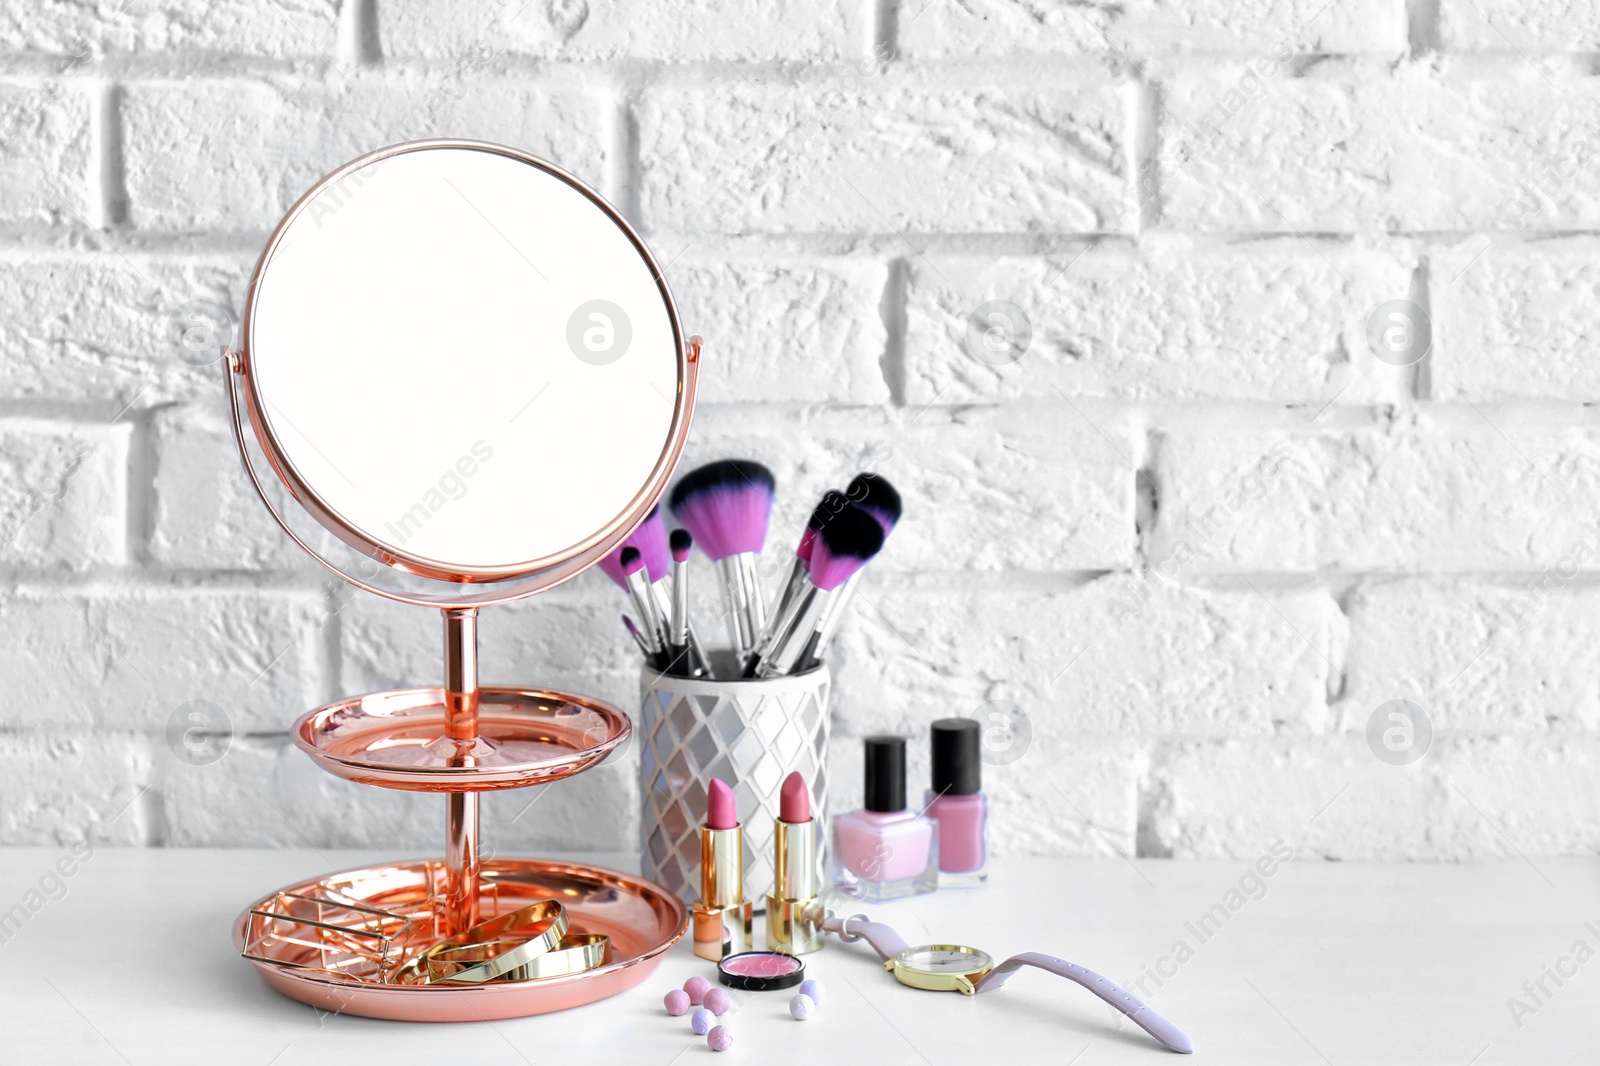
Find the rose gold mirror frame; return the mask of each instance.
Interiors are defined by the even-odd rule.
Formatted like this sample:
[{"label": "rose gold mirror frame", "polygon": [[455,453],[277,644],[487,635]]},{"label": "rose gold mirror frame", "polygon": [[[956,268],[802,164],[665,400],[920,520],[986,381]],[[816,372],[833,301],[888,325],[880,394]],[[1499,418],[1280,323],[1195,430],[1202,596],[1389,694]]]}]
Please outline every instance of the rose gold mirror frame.
[{"label": "rose gold mirror frame", "polygon": [[[510,147],[469,140],[437,139],[402,143],[375,151],[345,164],[322,179],[297,200],[273,232],[254,269],[248,289],[240,334],[240,351],[226,349],[227,387],[236,439],[248,476],[276,521],[302,549],[339,578],[374,594],[409,604],[444,608],[488,606],[523,598],[567,581],[608,554],[644,519],[659,498],[686,444],[698,379],[700,338],[685,339],[674,298],[658,265],[641,238],[620,213],[583,182],[550,163]],[[254,322],[261,283],[275,253],[291,226],[321,192],[359,169],[401,154],[440,149],[482,151],[515,159],[563,181],[602,210],[621,231],[648,266],[668,313],[677,354],[679,386],[668,436],[650,476],[623,511],[593,535],[559,553],[502,567],[477,567],[448,564],[409,553],[362,530],[346,519],[304,480],[288,458],[266,416],[264,399],[251,372]],[[391,568],[433,580],[458,584],[516,582],[497,589],[463,593],[418,593],[376,585],[325,558],[291,527],[269,497],[246,448],[243,423],[246,416],[272,472],[308,514],[347,545]],[[244,393],[242,414],[237,385],[242,383]]]},{"label": "rose gold mirror frame", "polygon": [[[661,496],[686,444],[698,381],[700,337],[685,339],[675,303],[660,268],[639,235],[615,209],[586,184],[552,164],[515,149],[480,141],[440,139],[395,144],[350,161],[322,179],[296,201],[271,235],[251,276],[240,333],[240,350],[225,348],[225,378],[236,444],[249,479],[273,517],[295,543],[328,571],[358,588],[397,602],[440,609],[444,615],[445,735],[457,743],[463,766],[474,765],[470,752],[478,734],[477,609],[524,598],[568,581],[613,551],[648,514]],[[678,362],[678,388],[667,440],[647,481],[620,514],[584,541],[546,557],[498,568],[453,566],[405,552],[362,531],[337,512],[301,476],[288,459],[265,415],[265,403],[251,370],[254,318],[261,282],[273,256],[292,224],[322,191],[356,170],[396,155],[444,148],[483,151],[515,159],[562,180],[601,209],[624,234],[649,267],[669,315]],[[250,455],[244,423],[247,419],[272,472],[309,516],[348,545],[388,567],[425,578],[470,587],[487,583],[509,583],[496,588],[462,592],[419,593],[382,586],[358,576],[324,556],[295,529],[275,505]],[[479,843],[478,793],[464,791],[448,793],[446,844],[446,892],[442,925],[448,935],[460,932],[478,921]]]}]

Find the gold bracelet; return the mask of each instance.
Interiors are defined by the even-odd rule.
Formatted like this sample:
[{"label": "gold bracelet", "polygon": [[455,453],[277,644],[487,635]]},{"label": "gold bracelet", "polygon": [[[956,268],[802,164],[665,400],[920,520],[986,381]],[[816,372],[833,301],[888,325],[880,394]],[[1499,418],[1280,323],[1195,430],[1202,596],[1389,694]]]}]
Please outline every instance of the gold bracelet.
[{"label": "gold bracelet", "polygon": [[496,979],[528,965],[557,946],[568,933],[569,919],[563,904],[555,900],[545,900],[489,920],[432,945],[422,955],[429,981],[447,980],[454,983],[480,983]]},{"label": "gold bracelet", "polygon": [[569,933],[556,949],[537,957],[527,964],[505,975],[501,980],[516,981],[565,976],[595,968],[603,963],[610,937],[602,934]]}]

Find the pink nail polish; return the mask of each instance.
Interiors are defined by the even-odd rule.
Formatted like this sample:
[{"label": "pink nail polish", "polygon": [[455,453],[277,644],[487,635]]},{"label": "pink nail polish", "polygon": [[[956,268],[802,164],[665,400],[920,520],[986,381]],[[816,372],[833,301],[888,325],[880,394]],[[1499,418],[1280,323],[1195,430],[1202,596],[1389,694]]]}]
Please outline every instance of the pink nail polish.
[{"label": "pink nail polish", "polygon": [[932,819],[907,809],[905,739],[897,736],[873,736],[865,739],[865,809],[834,818],[834,883],[841,892],[866,900],[879,901],[932,892],[938,887],[939,826]]},{"label": "pink nail polish", "polygon": [[932,766],[932,786],[925,795],[926,812],[939,825],[939,887],[973,887],[986,881],[988,799],[981,789],[981,726],[974,719],[948,718],[935,721],[931,728]]}]

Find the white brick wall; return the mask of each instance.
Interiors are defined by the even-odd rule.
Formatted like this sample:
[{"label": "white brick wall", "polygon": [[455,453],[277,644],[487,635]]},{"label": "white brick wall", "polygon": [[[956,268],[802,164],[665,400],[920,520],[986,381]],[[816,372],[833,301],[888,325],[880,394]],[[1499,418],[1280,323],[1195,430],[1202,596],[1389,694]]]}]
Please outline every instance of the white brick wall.
[{"label": "white brick wall", "polygon": [[[482,136],[534,150],[592,181],[645,230],[677,288],[687,327],[708,338],[704,393],[689,460],[748,452],[773,465],[784,488],[779,527],[793,530],[815,493],[861,467],[883,470],[906,492],[909,516],[872,574],[837,654],[837,804],[859,798],[859,736],[1011,702],[1028,716],[1031,741],[988,769],[996,847],[1009,853],[1253,857],[1275,836],[1328,858],[1442,859],[1592,851],[1600,842],[1600,363],[1600,182],[1599,19],[1563,1],[1235,0],[1085,6],[1033,0],[534,0],[282,0],[266,3],[130,0],[122,5],[10,4],[0,15],[0,627],[0,842],[433,846],[441,834],[437,802],[368,790],[319,774],[285,737],[294,716],[339,694],[436,680],[438,625],[428,613],[350,597],[295,552],[247,490],[226,424],[219,369],[181,360],[172,338],[193,301],[237,308],[258,247],[283,208],[334,163],[388,142],[428,135]],[[636,661],[616,627],[617,595],[595,576],[483,618],[485,679],[571,687],[631,705]],[[636,789],[630,752],[579,781],[486,800],[488,848],[630,847]],[[1368,315],[1395,299],[1431,313],[1433,350],[1416,366],[1392,366],[1368,347]],[[1376,711],[1397,698],[1424,708],[1433,747],[1409,766],[1382,761],[1367,738]],[[1021,309],[1032,335],[1020,359],[996,365],[971,351],[974,312],[993,300]],[[222,760],[197,766],[176,755],[166,730],[195,700],[212,709]]]}]

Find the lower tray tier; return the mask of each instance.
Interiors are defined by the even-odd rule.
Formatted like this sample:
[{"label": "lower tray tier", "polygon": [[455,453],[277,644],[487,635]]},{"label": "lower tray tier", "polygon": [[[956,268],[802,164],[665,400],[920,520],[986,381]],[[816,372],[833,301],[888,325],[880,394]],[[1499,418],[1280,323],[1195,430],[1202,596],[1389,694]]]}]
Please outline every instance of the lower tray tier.
[{"label": "lower tray tier", "polygon": [[[347,932],[280,920],[272,936],[262,937],[263,919],[253,912],[278,906],[286,899],[340,900],[411,921],[412,933],[395,939],[396,951],[413,957],[428,945],[444,869],[441,861],[409,861],[345,871],[287,887],[260,900],[238,917],[233,940],[270,987],[289,997],[332,1012],[406,1021],[485,1021],[550,1013],[607,998],[639,983],[657,968],[662,954],[686,931],[688,916],[684,904],[664,889],[639,877],[592,866],[528,859],[495,859],[483,865],[480,896],[481,915],[486,919],[544,899],[560,899],[569,913],[572,932],[604,934],[611,939],[605,960],[598,968],[564,976],[468,985],[406,983],[405,977],[382,979],[378,970],[406,971],[405,958],[390,959],[388,967],[370,966],[365,956],[376,953]],[[327,910],[357,910],[329,902]],[[349,965],[339,966],[341,954],[348,956]],[[358,945],[342,953],[342,945]]]}]

